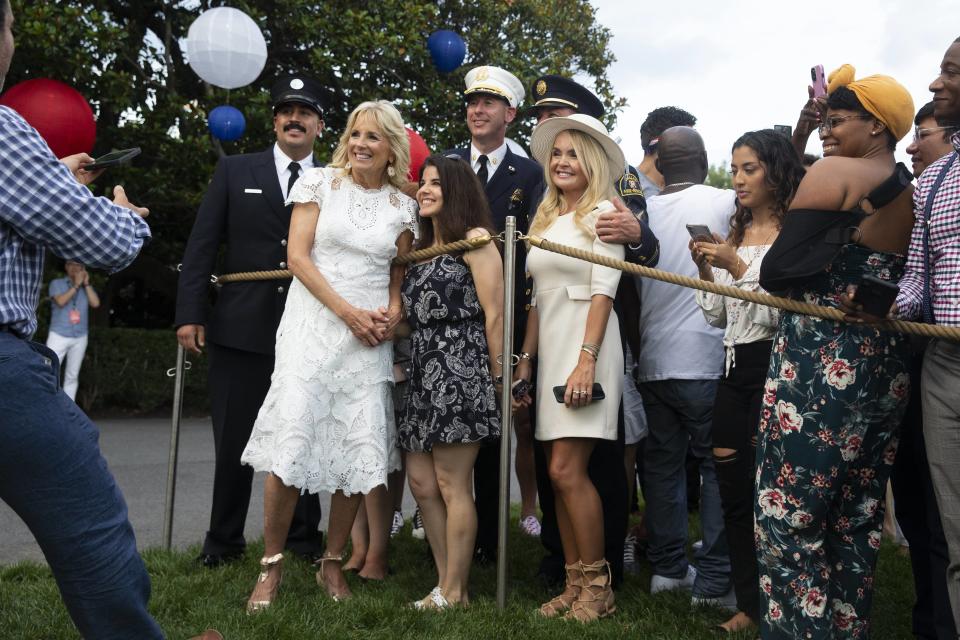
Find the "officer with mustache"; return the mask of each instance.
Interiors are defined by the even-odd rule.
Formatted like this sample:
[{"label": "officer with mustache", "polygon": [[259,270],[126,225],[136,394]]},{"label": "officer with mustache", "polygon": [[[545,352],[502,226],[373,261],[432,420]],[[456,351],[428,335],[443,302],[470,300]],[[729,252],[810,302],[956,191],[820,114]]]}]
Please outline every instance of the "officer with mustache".
[{"label": "officer with mustache", "polygon": [[[208,357],[208,380],[215,447],[214,487],[210,524],[198,562],[209,568],[241,558],[245,547],[243,532],[251,493],[253,469],[239,462],[269,385],[274,365],[275,337],[286,299],[289,279],[223,284],[211,306],[209,274],[282,269],[287,269],[287,237],[292,209],[283,203],[298,177],[315,165],[313,146],[324,126],[321,101],[322,85],[310,77],[295,75],[278,79],[272,90],[276,143],[263,152],[221,157],[199,210],[182,261],[175,321],[178,342],[189,352],[200,353],[205,347]],[[320,556],[322,542],[318,530],[321,514],[318,496],[304,493],[298,502],[286,548],[308,559]]]}]

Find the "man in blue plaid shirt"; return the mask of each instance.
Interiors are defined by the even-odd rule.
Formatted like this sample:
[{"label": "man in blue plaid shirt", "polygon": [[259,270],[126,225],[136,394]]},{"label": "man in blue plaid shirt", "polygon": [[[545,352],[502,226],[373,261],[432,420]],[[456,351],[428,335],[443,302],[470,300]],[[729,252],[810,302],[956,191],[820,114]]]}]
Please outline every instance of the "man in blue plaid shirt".
[{"label": "man in blue plaid shirt", "polygon": [[[82,153],[59,162],[39,134],[14,111],[0,106],[0,390],[0,497],[26,522],[39,543],[55,577],[71,618],[84,638],[163,638],[163,633],[147,610],[151,583],[137,550],[124,499],[99,450],[97,429],[59,387],[59,364],[53,351],[30,340],[37,327],[36,315],[45,251],[95,267],[116,271],[133,261],[151,234],[142,217],[148,212],[128,203],[122,188],[116,187],[114,203],[92,195],[84,185],[98,175],[79,168],[93,159]],[[9,68],[14,48],[9,0],[0,0],[0,89]]]}]

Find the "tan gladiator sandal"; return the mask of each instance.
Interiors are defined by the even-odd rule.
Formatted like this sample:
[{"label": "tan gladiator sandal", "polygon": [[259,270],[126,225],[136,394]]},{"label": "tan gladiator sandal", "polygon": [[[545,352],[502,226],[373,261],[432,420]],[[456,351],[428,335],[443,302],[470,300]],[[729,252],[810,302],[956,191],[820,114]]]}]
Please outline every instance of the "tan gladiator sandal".
[{"label": "tan gladiator sandal", "polygon": [[542,605],[539,609],[540,615],[547,618],[551,618],[556,617],[569,610],[574,602],[578,599],[583,582],[583,573],[581,567],[581,562],[565,565],[566,579],[566,583],[564,591],[560,594]]},{"label": "tan gladiator sandal", "polygon": [[565,619],[574,620],[584,623],[591,622],[609,616],[616,611],[615,599],[611,584],[612,578],[609,563],[604,559],[594,563],[581,565],[583,572],[583,585],[580,590],[578,599],[573,603],[570,609],[565,615]]}]

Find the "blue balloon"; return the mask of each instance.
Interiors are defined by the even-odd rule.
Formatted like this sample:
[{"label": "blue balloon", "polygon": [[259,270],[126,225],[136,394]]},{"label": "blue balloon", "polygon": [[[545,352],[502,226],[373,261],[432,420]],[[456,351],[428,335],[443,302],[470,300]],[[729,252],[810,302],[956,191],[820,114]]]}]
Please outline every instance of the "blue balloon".
[{"label": "blue balloon", "polygon": [[222,105],[215,108],[209,113],[208,120],[208,127],[212,135],[216,138],[220,140],[229,142],[237,140],[243,135],[245,128],[245,119],[242,113],[234,107],[227,105]]},{"label": "blue balloon", "polygon": [[427,45],[434,65],[441,73],[448,73],[458,68],[463,63],[466,52],[466,44],[460,35],[450,30],[439,30],[432,33],[428,38]]}]

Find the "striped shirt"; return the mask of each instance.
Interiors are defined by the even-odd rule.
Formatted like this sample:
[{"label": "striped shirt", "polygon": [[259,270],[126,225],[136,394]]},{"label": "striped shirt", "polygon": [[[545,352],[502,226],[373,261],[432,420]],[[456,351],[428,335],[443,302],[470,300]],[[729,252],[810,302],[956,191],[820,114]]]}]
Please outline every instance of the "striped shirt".
[{"label": "striped shirt", "polygon": [[[935,196],[930,215],[929,228],[929,265],[924,264],[923,241],[927,198],[941,170],[953,154],[948,154],[930,165],[920,176],[914,194],[914,207],[915,223],[912,233],[904,276],[899,283],[900,292],[897,298],[898,314],[904,318],[915,318],[921,315],[924,286],[924,272],[929,268],[933,315],[937,324],[949,326],[960,326],[960,162],[955,162],[946,175]],[[960,132],[952,137],[951,142],[956,150],[960,152]]]},{"label": "striped shirt", "polygon": [[25,338],[31,337],[37,328],[36,314],[46,248],[62,258],[76,260],[90,267],[116,271],[131,263],[150,236],[149,226],[140,217],[127,208],[116,206],[106,198],[93,196],[53,154],[38,132],[11,109],[0,105],[0,327]]}]

